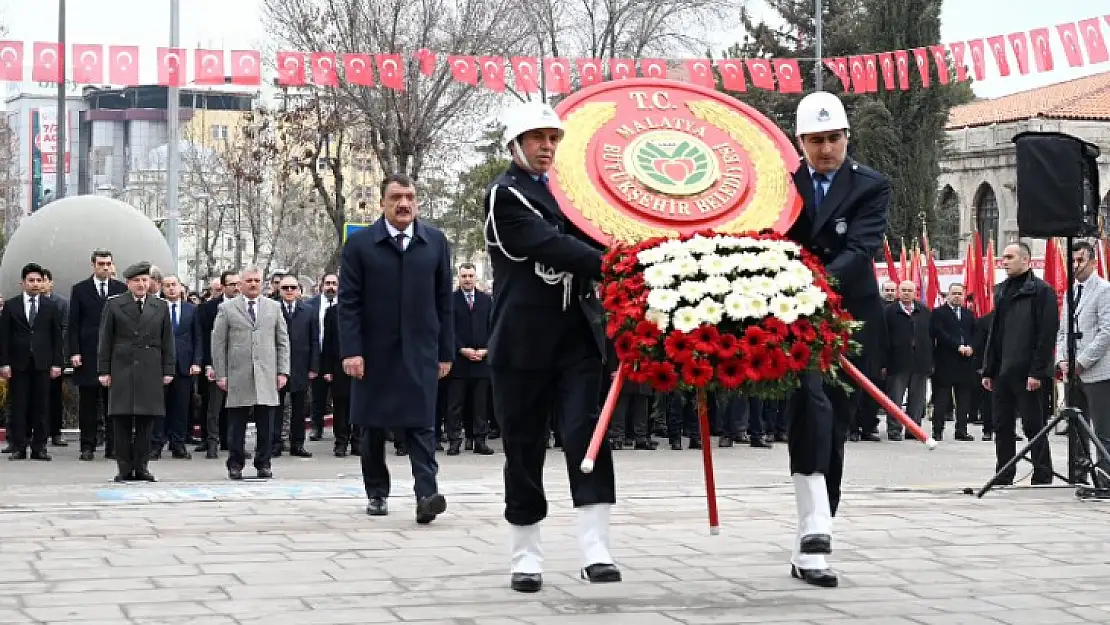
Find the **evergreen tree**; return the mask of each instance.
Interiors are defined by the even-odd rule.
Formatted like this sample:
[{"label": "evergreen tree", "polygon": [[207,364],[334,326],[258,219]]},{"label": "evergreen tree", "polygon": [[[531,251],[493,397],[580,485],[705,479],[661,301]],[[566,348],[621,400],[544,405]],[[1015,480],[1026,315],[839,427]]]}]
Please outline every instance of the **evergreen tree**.
[{"label": "evergreen tree", "polygon": [[502,129],[496,128],[484,133],[481,142],[476,148],[476,152],[483,157],[481,161],[463,172],[459,178],[457,187],[452,198],[452,212],[441,216],[441,224],[451,238],[456,258],[468,257],[485,247],[483,233],[485,218],[485,192],[494,179],[508,168],[509,162],[503,147]]}]

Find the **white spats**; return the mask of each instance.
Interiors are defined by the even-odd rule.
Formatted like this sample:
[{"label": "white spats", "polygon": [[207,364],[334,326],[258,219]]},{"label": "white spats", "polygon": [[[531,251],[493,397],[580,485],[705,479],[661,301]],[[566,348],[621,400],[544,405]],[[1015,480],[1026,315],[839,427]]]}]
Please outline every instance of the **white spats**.
[{"label": "white spats", "polygon": [[511,573],[539,574],[543,572],[543,551],[541,543],[540,525],[537,523],[525,526],[510,525],[511,559]]},{"label": "white spats", "polygon": [[823,535],[832,536],[832,515],[824,476],[819,474],[813,475],[793,474],[793,478],[798,517],[798,528],[792,555],[792,563],[799,568],[808,569],[828,569],[824,554],[801,554],[801,541],[804,536]]},{"label": "white spats", "polygon": [[577,536],[582,558],[582,566],[586,567],[596,564],[614,564],[610,551],[609,530],[611,504],[595,504],[577,508]]}]

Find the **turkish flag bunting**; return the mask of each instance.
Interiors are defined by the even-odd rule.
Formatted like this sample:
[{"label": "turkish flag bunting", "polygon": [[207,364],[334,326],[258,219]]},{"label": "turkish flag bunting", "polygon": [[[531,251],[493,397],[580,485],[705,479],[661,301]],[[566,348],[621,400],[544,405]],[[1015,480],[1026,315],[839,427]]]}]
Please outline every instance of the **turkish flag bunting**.
[{"label": "turkish flag bunting", "polygon": [[[394,90],[401,91],[405,91],[405,70],[403,57],[399,54],[377,54],[375,58],[378,71],[379,81],[381,85]],[[421,72],[424,72],[423,61],[422,62]]]},{"label": "turkish flag bunting", "polygon": [[1005,39],[1002,35],[987,38],[987,42],[990,47],[999,72],[1000,76],[1005,77],[1009,76],[1011,72]]},{"label": "turkish flag bunting", "polygon": [[779,93],[801,93],[803,89],[801,73],[797,59],[773,59],[772,62],[777,80],[778,86]]},{"label": "turkish flag bunting", "polygon": [[838,57],[836,58],[827,58],[823,60],[825,66],[836,75],[841,82],[844,91],[850,91],[851,83],[851,74],[848,68],[848,60],[844,57]]},{"label": "turkish flag bunting", "polygon": [[277,70],[278,76],[277,80],[279,85],[284,86],[304,86],[306,79],[306,72],[304,62],[304,55],[299,52],[278,52],[276,56]]},{"label": "turkish flag bunting", "polygon": [[449,55],[447,58],[451,70],[452,76],[457,82],[474,86],[478,85],[478,75],[477,58],[473,56]]},{"label": "turkish flag bunting", "polygon": [[884,85],[884,89],[888,91],[892,91],[896,89],[895,70],[893,55],[890,51],[878,55]]},{"label": "turkish flag bunting", "polygon": [[864,58],[860,56],[853,56],[848,58],[853,92],[858,93],[867,93],[866,69]]},{"label": "turkish flag bunting", "polygon": [[662,59],[640,59],[640,66],[641,74],[644,78],[667,79],[667,68],[666,61]]},{"label": "turkish flag bunting", "polygon": [[610,59],[610,76],[612,80],[622,80],[636,77],[635,65],[635,61],[630,59]]},{"label": "turkish flag bunting", "polygon": [[563,94],[571,92],[571,78],[569,61],[565,58],[545,58],[543,61],[545,90],[552,93]]},{"label": "turkish flag bunting", "polygon": [[159,47],[157,51],[158,69],[158,84],[164,86],[179,87],[185,85],[186,64],[185,51],[181,48],[165,48]]},{"label": "turkish flag bunting", "polygon": [[19,41],[0,41],[0,80],[18,82],[22,82],[23,78],[23,43]]},{"label": "turkish flag bunting", "polygon": [[428,49],[421,49],[414,53],[419,64],[421,74],[425,76],[431,76],[435,71],[437,60],[437,55],[432,51]]},{"label": "turkish flag bunting", "polygon": [[878,63],[876,55],[864,55],[865,69],[865,73],[868,92],[874,93],[879,91],[879,74]]},{"label": "turkish flag bunting", "polygon": [[931,83],[930,72],[928,60],[928,51],[924,48],[914,48],[913,52],[915,63],[916,64],[923,88],[928,88]]},{"label": "turkish flag bunting", "polygon": [[486,56],[479,59],[481,67],[483,85],[488,89],[498,93],[504,92],[506,88],[505,77],[505,61],[503,57],[496,56]]},{"label": "turkish flag bunting", "polygon": [[930,51],[937,69],[939,81],[942,85],[948,84],[950,80],[948,69],[947,51],[945,46],[943,44],[930,46]]},{"label": "turkish flag bunting", "polygon": [[949,44],[949,50],[951,51],[956,72],[956,82],[962,82],[968,79],[966,60],[967,42],[956,42]]},{"label": "turkish flag bunting", "polygon": [[335,53],[325,52],[313,52],[310,57],[313,84],[326,87],[337,87],[339,83],[336,69],[337,63],[337,58]]},{"label": "turkish flag bunting", "polygon": [[139,71],[138,67],[139,51],[138,46],[109,46],[108,60],[109,64],[108,80],[112,85],[135,86],[139,84]]},{"label": "turkish flag bunting", "polygon": [[686,69],[689,75],[689,82],[710,88],[715,88],[716,84],[716,79],[709,61],[705,59],[685,60]]},{"label": "turkish flag bunting", "polygon": [[225,56],[223,50],[196,49],[194,53],[194,63],[195,83],[200,84],[223,84],[225,80],[224,60]]},{"label": "turkish flag bunting", "polygon": [[767,59],[760,59],[745,59],[745,63],[751,83],[755,87],[767,90],[775,90],[775,84],[774,77],[771,65]]},{"label": "turkish flag bunting", "polygon": [[61,81],[64,75],[63,61],[59,54],[59,47],[57,43],[34,42],[33,50],[32,80],[37,82],[52,83],[57,83]]},{"label": "turkish flag bunting", "polygon": [[[1088,63],[1093,64],[1110,61],[1110,54],[1103,36],[1098,18],[1091,18],[1079,21],[1079,28],[1083,38],[1087,53],[1087,57]],[[1106,20],[1110,25],[1110,15]]]},{"label": "turkish flag bunting", "polygon": [[368,54],[344,54],[342,60],[344,71],[344,77],[347,83],[354,85],[366,87],[370,87],[374,86],[374,79],[372,67],[372,57]]},{"label": "turkish flag bunting", "polygon": [[723,88],[728,91],[739,92],[746,92],[746,83],[742,61],[739,59],[721,59],[716,62],[717,68],[721,75]]},{"label": "turkish flag bunting", "polygon": [[1068,63],[1072,67],[1080,67],[1084,65],[1084,62],[1079,42],[1079,36],[1076,23],[1061,24],[1056,27],[1065,52]]},{"label": "turkish flag bunting", "polygon": [[1044,27],[1031,30],[1029,34],[1033,56],[1038,72],[1051,72],[1054,68],[1054,61],[1051,49],[1050,33],[1049,29]]},{"label": "turkish flag bunting", "polygon": [[1016,32],[1008,35],[1007,39],[1014,53],[1018,68],[1020,75],[1026,75],[1030,72],[1029,61],[1029,46],[1026,32]]},{"label": "turkish flag bunting", "polygon": [[582,87],[594,85],[604,81],[603,67],[600,59],[576,59],[577,70]]},{"label": "turkish flag bunting", "polygon": [[538,63],[536,59],[532,57],[512,57],[510,61],[513,72],[516,90],[525,93],[535,93],[539,91],[538,68]]},{"label": "turkish flag bunting", "polygon": [[896,68],[898,79],[899,89],[904,90],[909,90],[910,86],[910,69],[909,52],[905,50],[896,50],[894,54]]},{"label": "turkish flag bunting", "polygon": [[232,50],[230,55],[231,65],[230,71],[232,84],[242,85],[257,86],[261,84],[261,53],[256,50]]},{"label": "turkish flag bunting", "polygon": [[986,75],[985,54],[985,45],[983,39],[976,39],[968,42],[968,45],[971,51],[971,57],[974,76],[977,81],[984,80]]},{"label": "turkish flag bunting", "polygon": [[99,44],[74,44],[72,49],[73,67],[73,79],[76,84],[100,84],[104,82],[103,46]]}]

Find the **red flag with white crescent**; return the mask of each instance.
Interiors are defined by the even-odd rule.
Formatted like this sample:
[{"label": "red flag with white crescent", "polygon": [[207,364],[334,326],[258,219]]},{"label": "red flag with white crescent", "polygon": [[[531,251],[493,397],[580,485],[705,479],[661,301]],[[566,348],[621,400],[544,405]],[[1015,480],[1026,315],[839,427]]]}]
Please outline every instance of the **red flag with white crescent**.
[{"label": "red flag with white crescent", "polygon": [[848,60],[850,72],[852,91],[856,93],[867,93],[866,72],[865,63],[863,57],[859,56],[850,56]]},{"label": "red flag with white crescent", "polygon": [[947,85],[950,81],[948,69],[948,60],[946,46],[939,44],[930,46],[930,51],[937,69],[939,81],[942,85]]},{"label": "red flag with white crescent", "polygon": [[931,81],[928,59],[928,51],[924,48],[916,48],[912,50],[915,62],[921,81],[923,88],[929,88]]},{"label": "red flag with white crescent", "polygon": [[968,75],[966,62],[967,42],[955,42],[948,45],[952,56],[956,73],[956,81],[960,82],[967,81]]},{"label": "red flag with white crescent", "polygon": [[257,86],[261,84],[261,53],[256,50],[232,50],[230,56],[231,65],[230,69],[231,83],[239,85]]},{"label": "red flag with white crescent", "polygon": [[898,50],[893,53],[894,57],[898,80],[899,89],[904,91],[910,89],[910,69],[909,52],[905,50]]},{"label": "red flag with white crescent", "polygon": [[306,79],[306,71],[303,54],[299,52],[277,52],[276,58],[278,81],[279,86],[301,86],[305,85]]},{"label": "red flag with white crescent", "polygon": [[135,46],[109,46],[108,61],[109,73],[108,80],[110,84],[124,86],[135,86],[139,84],[139,71],[138,67],[139,57],[139,48]]},{"label": "red flag with white crescent", "polygon": [[1029,32],[1030,42],[1031,49],[1037,71],[1042,73],[1054,71],[1054,60],[1051,48],[1050,32],[1048,28],[1041,27],[1034,29]]},{"label": "red flag with white crescent", "polygon": [[716,88],[716,78],[712,70],[710,63],[707,59],[692,59],[684,62],[691,83],[710,88]]},{"label": "red flag with white crescent", "polygon": [[775,90],[775,84],[773,72],[771,65],[767,59],[756,58],[745,59],[745,63],[751,83],[755,87],[767,90]]},{"label": "red flag with white crescent", "polygon": [[838,57],[836,58],[829,58],[823,59],[823,63],[829,70],[833,72],[842,83],[842,87],[845,92],[850,91],[851,85],[851,73],[848,66],[848,60],[844,57]]},{"label": "red flag with white crescent", "polygon": [[19,82],[23,82],[23,43],[20,41],[0,41],[0,80],[6,81]]},{"label": "red flag with white crescent", "polygon": [[983,39],[977,39],[967,42],[971,52],[972,65],[975,79],[978,81],[984,80],[986,75],[985,52],[985,45]]},{"label": "red flag with white crescent", "polygon": [[[1093,64],[1110,61],[1110,52],[1103,36],[1098,18],[1092,18],[1079,21],[1079,28],[1086,48],[1088,63]],[[1110,17],[1106,20],[1110,25]]]},{"label": "red flag with white crescent", "polygon": [[569,93],[571,89],[570,63],[566,58],[546,58],[543,60],[544,76],[544,85],[547,92],[562,94]]},{"label": "red flag with white crescent", "polygon": [[38,82],[59,84],[63,77],[63,60],[60,55],[58,43],[34,42],[33,51],[32,80]]},{"label": "red flag with white crescent", "polygon": [[796,59],[773,59],[772,64],[774,68],[779,92],[782,93],[801,93],[803,90],[803,83],[800,68]]},{"label": "red flag with white crescent", "polygon": [[1030,72],[1029,61],[1029,46],[1027,34],[1024,32],[1016,32],[1008,35],[1007,39],[1014,54],[1017,64],[1020,75],[1026,75]]},{"label": "red flag with white crescent", "polygon": [[1084,65],[1084,61],[1080,45],[1080,38],[1076,23],[1057,24],[1058,34],[1064,49],[1067,60],[1071,67],[1080,67]]},{"label": "red flag with white crescent", "polygon": [[640,67],[641,75],[645,78],[666,79],[668,74],[666,61],[662,59],[640,59]]},{"label": "red flag with white crescent", "polygon": [[580,82],[583,87],[591,86],[600,83],[604,81],[604,76],[602,63],[600,59],[593,59],[589,58],[585,59],[576,59],[577,70]]},{"label": "red flag with white crescent", "polygon": [[872,93],[878,92],[879,88],[879,73],[878,61],[875,54],[864,55],[865,71],[866,79],[868,91]]},{"label": "red flag with white crescent", "polygon": [[405,91],[405,75],[404,60],[400,54],[378,54],[375,58],[378,70],[379,80],[381,85],[394,90],[401,91]]},{"label": "red flag with white crescent", "polygon": [[414,54],[419,64],[420,73],[425,76],[432,76],[436,70],[437,57],[436,53],[428,49],[420,49]]},{"label": "red flag with white crescent", "polygon": [[337,57],[335,53],[329,52],[313,52],[310,56],[310,61],[312,73],[311,79],[314,85],[328,87],[337,87],[339,83],[336,69],[337,61]]},{"label": "red flag with white crescent", "polygon": [[344,71],[344,77],[346,82],[353,85],[367,87],[374,87],[374,77],[372,67],[372,57],[368,54],[344,54],[342,60]]},{"label": "red flag with white crescent", "polygon": [[894,60],[892,51],[878,54],[879,63],[883,79],[884,89],[891,92],[897,88],[896,84],[895,73]]},{"label": "red flag with white crescent", "polygon": [[194,53],[194,65],[195,83],[208,85],[223,84],[225,80],[224,59],[224,50],[197,49]]},{"label": "red flag with white crescent", "polygon": [[636,78],[635,61],[630,59],[610,59],[610,76],[612,80],[619,80],[632,78]]},{"label": "red flag with white crescent", "polygon": [[486,88],[498,93],[504,92],[506,88],[505,77],[505,61],[503,57],[497,56],[485,56],[479,58],[482,76],[482,83]]},{"label": "red flag with white crescent", "polygon": [[746,92],[746,83],[742,61],[739,59],[721,59],[716,62],[717,68],[721,75],[723,89],[735,92]]},{"label": "red flag with white crescent", "polygon": [[467,85],[476,86],[478,83],[477,58],[473,56],[457,55],[448,55],[447,60],[454,80]]},{"label": "red flag with white crescent", "polygon": [[72,49],[73,67],[73,79],[76,84],[102,84],[104,80],[103,46],[99,44],[74,44]]},{"label": "red flag with white crescent", "polygon": [[1005,77],[1009,76],[1011,72],[1007,50],[1007,45],[1003,36],[995,36],[986,38],[999,72],[1000,76]]},{"label": "red flag with white crescent", "polygon": [[510,61],[513,72],[516,90],[525,93],[536,93],[539,91],[538,68],[538,61],[533,57],[512,57]]},{"label": "red flag with white crescent", "polygon": [[167,48],[159,47],[157,51],[158,69],[158,85],[178,87],[185,85],[185,76],[187,63],[184,48]]}]

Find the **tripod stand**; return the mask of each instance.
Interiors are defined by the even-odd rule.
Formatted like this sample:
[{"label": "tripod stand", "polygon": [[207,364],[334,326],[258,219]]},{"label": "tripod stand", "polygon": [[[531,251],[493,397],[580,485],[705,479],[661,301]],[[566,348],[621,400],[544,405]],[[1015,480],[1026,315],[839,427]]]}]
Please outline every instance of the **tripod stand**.
[{"label": "tripod stand", "polygon": [[[1077,327],[1076,300],[1073,285],[1075,281],[1075,267],[1069,256],[1066,271],[1067,277],[1066,344],[1068,372],[1065,384],[1065,406],[979,490],[976,497],[981,498],[999,483],[1000,476],[1010,472],[1021,459],[1032,462],[1029,453],[1038,444],[1049,445],[1048,437],[1060,422],[1066,421],[1069,435],[1076,437],[1076,444],[1071,445],[1069,451],[1069,476],[1065,477],[1053,472],[1058,477],[1076,488],[1076,496],[1082,499],[1091,498],[1110,499],[1110,475],[1103,471],[1091,457],[1090,447],[1093,442],[1100,458],[1110,458],[1106,449],[1096,435],[1089,421],[1076,406],[1076,385],[1080,382],[1076,374],[1077,342],[1082,336]],[[1070,235],[1066,240],[1067,249],[1070,256],[1073,240]],[[1089,486],[1082,483],[1089,477]]]}]

